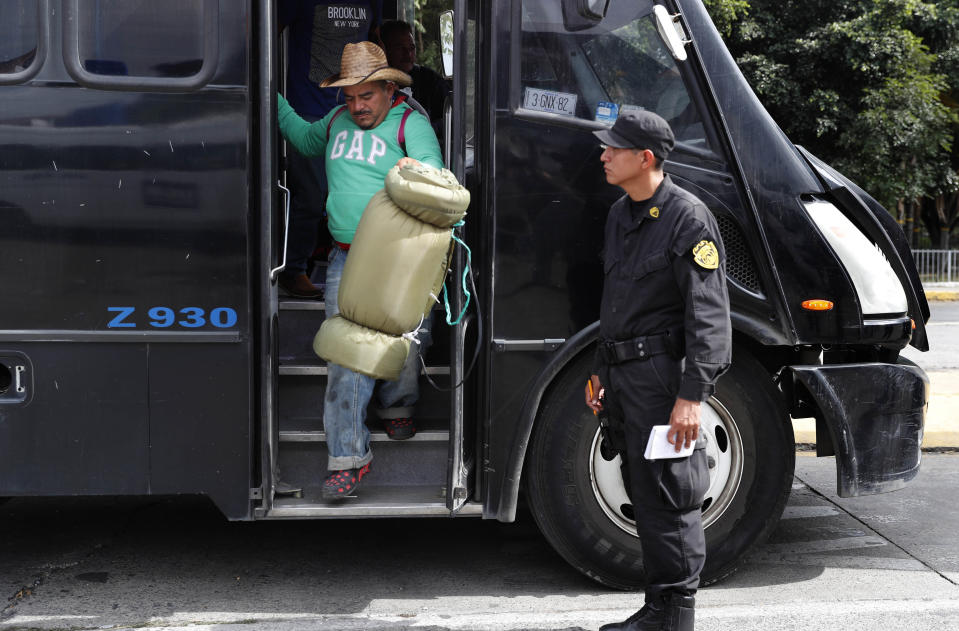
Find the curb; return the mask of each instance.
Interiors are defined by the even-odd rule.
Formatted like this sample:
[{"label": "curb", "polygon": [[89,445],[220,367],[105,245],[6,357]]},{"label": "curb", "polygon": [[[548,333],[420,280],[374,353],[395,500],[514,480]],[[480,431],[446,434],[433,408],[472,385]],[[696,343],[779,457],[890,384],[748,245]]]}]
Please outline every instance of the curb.
[{"label": "curb", "polygon": [[927,301],[954,301],[959,300],[959,291],[951,290],[925,290],[925,293]]}]

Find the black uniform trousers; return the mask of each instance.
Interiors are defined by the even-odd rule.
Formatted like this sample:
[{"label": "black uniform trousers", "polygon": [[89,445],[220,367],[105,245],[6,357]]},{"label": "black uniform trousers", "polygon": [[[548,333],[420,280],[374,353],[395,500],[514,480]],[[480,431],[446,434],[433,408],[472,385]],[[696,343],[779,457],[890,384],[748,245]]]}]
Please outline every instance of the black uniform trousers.
[{"label": "black uniform trousers", "polygon": [[604,403],[613,421],[620,418],[624,421],[632,500],[642,550],[647,583],[645,600],[649,602],[672,593],[691,595],[695,593],[705,560],[705,541],[701,517],[701,505],[709,483],[709,477],[704,440],[700,439],[692,455],[678,459],[646,460],[643,454],[653,425],[668,425],[671,412],[675,404],[682,374],[682,361],[667,354],[659,354],[645,360],[634,360],[607,366],[608,375],[602,380],[606,390]]}]

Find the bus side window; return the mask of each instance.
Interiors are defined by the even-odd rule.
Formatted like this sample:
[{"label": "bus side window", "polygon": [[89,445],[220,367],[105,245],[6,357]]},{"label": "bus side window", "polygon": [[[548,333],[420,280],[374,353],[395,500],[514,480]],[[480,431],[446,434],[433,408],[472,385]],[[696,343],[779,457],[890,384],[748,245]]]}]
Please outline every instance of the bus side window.
[{"label": "bus side window", "polygon": [[40,44],[40,0],[6,0],[0,4],[0,84],[18,83],[30,79],[36,72],[43,61],[38,55]]},{"label": "bus side window", "polygon": [[85,70],[96,75],[168,78],[184,78],[196,75],[202,66],[204,55],[204,16],[203,3],[192,0],[165,0],[161,3],[150,0],[101,0],[95,3],[82,2],[79,6],[79,53]]}]

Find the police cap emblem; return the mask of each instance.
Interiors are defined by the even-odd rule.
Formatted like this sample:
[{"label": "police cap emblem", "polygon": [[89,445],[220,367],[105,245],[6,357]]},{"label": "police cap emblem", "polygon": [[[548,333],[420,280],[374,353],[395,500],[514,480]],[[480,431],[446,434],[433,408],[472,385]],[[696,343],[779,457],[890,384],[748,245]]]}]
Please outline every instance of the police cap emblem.
[{"label": "police cap emblem", "polygon": [[719,256],[718,251],[714,243],[708,240],[702,240],[693,248],[692,252],[695,263],[706,269],[717,269],[719,265]]}]

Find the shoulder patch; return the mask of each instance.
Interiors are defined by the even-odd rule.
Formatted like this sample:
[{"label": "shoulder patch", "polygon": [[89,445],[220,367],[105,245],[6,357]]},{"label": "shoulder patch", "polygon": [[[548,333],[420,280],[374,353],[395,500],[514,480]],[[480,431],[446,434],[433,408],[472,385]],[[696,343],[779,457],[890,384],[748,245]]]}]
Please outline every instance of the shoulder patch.
[{"label": "shoulder patch", "polygon": [[706,269],[717,269],[719,265],[719,256],[718,251],[714,243],[708,240],[701,240],[698,244],[693,247],[692,251],[694,262],[702,267]]}]

